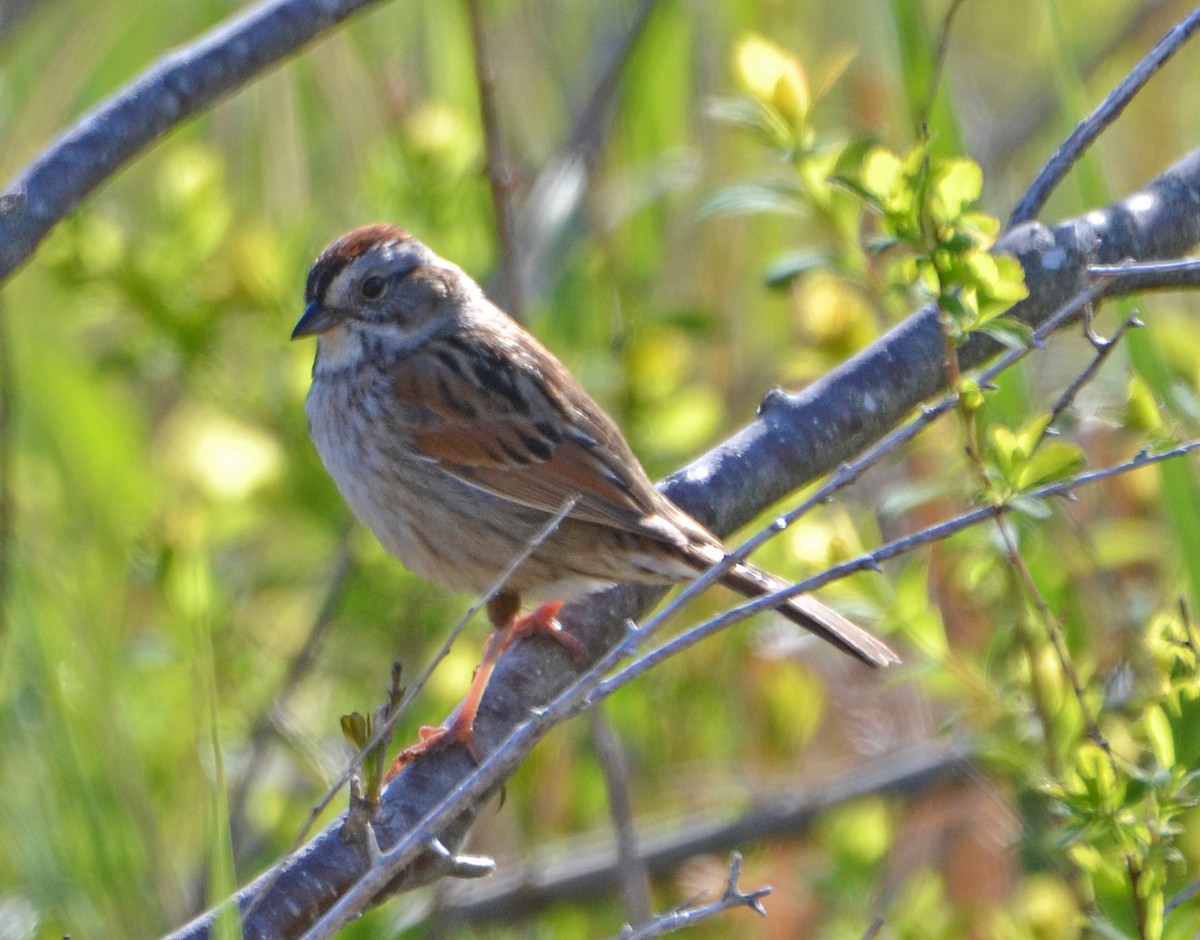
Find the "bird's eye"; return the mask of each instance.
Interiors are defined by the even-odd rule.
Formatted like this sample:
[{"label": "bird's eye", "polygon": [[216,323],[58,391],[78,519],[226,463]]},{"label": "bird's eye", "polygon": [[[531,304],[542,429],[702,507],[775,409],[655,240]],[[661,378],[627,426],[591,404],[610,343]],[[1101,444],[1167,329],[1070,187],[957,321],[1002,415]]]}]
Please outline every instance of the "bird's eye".
[{"label": "bird's eye", "polygon": [[360,286],[360,293],[366,299],[372,301],[380,299],[384,294],[386,287],[386,281],[383,277],[377,276],[370,276],[364,280]]}]

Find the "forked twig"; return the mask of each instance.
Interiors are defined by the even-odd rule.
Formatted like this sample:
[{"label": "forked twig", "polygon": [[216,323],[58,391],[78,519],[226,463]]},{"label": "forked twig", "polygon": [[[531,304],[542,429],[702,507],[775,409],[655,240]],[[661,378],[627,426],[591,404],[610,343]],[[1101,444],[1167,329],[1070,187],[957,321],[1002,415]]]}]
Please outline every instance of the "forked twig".
[{"label": "forked twig", "polygon": [[704,904],[693,902],[654,917],[645,924],[635,929],[629,928],[621,932],[615,940],[651,940],[688,927],[738,907],[747,907],[764,918],[768,914],[760,901],[772,892],[770,885],[748,892],[743,892],[739,886],[743,858],[740,852],[734,852],[731,858],[725,887],[721,897]]}]

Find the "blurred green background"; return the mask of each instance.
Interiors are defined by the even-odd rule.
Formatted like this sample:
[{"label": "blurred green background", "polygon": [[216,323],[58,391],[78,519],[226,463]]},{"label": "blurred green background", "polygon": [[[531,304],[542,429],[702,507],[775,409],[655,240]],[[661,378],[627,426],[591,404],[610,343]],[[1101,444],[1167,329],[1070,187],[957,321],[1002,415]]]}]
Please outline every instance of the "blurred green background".
[{"label": "blurred green background", "polygon": [[[163,141],[60,226],[0,297],[3,632],[0,649],[0,937],[151,937],[177,925],[281,856],[348,755],[337,717],[381,702],[393,658],[417,673],[470,602],[411,577],[352,521],[309,443],[302,415],[312,344],[288,342],[311,257],[342,229],[378,219],[399,222],[486,284],[497,272],[498,243],[486,179],[470,30],[462,3],[399,1],[361,17]],[[769,386],[800,386],[873,339],[905,304],[874,302],[827,270],[768,288],[766,273],[788,251],[829,248],[830,231],[810,215],[702,212],[722,189],[782,172],[775,154],[712,116],[712,100],[739,94],[734,50],[752,32],[795,55],[814,77],[849,62],[813,118],[820,140],[872,136],[901,153],[916,143],[945,5],[901,0],[836,3],[722,0],[658,3],[625,64],[578,204],[534,186],[556,160],[636,10],[629,2],[505,0],[484,5],[516,205],[537,208],[525,242],[539,249],[528,287],[528,323],[620,422],[653,476],[668,473],[748,420]],[[810,837],[748,846],[744,885],[773,884],[765,922],[741,910],[693,931],[696,937],[861,937],[878,911],[889,937],[1076,937],[1085,910],[1133,936],[1127,883],[1082,875],[1043,781],[1068,780],[1081,732],[1061,671],[1044,640],[1025,647],[1012,638],[1023,604],[986,529],[829,589],[825,596],[895,637],[911,664],[895,678],[864,677],[763,620],[700,646],[614,699],[606,711],[625,745],[638,820],[668,828],[693,812],[734,815],[765,790],[803,787],[930,742],[965,736],[985,757],[967,778],[911,798],[867,799],[831,814]],[[1180,2],[1017,2],[962,5],[929,121],[935,152],[972,156],[985,170],[984,210],[1003,217],[1059,139],[1189,7]],[[1179,543],[1198,487],[1193,468],[1140,472],[1088,493],[1071,513],[1018,525],[1032,572],[1060,618],[1111,739],[1145,764],[1138,701],[1162,692],[1165,674],[1143,640],[1193,585]],[[157,58],[236,11],[229,2],[0,2],[0,162],[8,180],[62,128]],[[1200,423],[1200,334],[1191,297],[1148,299],[1132,363],[1121,350],[1085,392],[1068,433],[1101,465]],[[963,507],[972,496],[956,427],[950,421],[762,552],[762,563],[797,576]],[[484,811],[473,846],[509,865],[572,834],[606,835],[608,802],[584,720],[554,732],[510,783],[504,808]],[[1197,145],[1193,109],[1200,54],[1188,48],[1146,89],[1043,214],[1052,221],[1121,197]],[[626,915],[616,896],[557,906],[518,926],[450,927],[403,898],[347,929],[345,936],[595,937],[616,933]],[[1083,342],[1065,338],[1007,379],[988,409],[1012,425],[1044,409],[1090,354]],[[464,692],[484,634],[480,624],[453,651],[398,734],[441,719]],[[726,858],[702,857],[654,886],[660,909],[723,883]],[[1185,813],[1166,872],[1168,897],[1200,858],[1200,820]],[[1177,765],[1194,767],[1200,737],[1188,697],[1170,715]],[[1185,904],[1167,920],[1168,936],[1192,936],[1200,920]],[[1135,691],[1105,697],[1123,675]]]}]

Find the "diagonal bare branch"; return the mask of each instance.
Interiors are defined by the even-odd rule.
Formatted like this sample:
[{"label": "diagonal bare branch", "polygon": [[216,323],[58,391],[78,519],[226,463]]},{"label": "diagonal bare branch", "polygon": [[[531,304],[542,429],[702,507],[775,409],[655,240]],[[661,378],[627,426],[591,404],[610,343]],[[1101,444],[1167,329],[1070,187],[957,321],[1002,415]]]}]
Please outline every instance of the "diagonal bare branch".
[{"label": "diagonal bare branch", "polygon": [[352,15],[382,0],[264,0],[214,28],[191,44],[167,54],[128,85],[82,117],[51,144],[12,181],[0,197],[0,284],[29,258],[50,230],[130,161],[170,131],[293,54]]},{"label": "diagonal bare branch", "polygon": [[1145,85],[1191,37],[1200,26],[1200,6],[1181,22],[1175,25],[1093,112],[1081,121],[1046,164],[1010,216],[1009,227],[1034,219],[1056,186],[1105,129],[1118,118],[1125,108]]}]

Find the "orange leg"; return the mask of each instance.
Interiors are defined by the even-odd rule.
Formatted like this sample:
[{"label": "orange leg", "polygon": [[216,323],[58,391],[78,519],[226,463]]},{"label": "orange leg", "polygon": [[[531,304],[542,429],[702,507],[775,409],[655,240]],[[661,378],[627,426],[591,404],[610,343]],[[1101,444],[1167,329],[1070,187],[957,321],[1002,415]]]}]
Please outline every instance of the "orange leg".
[{"label": "orange leg", "polygon": [[484,692],[501,654],[518,639],[540,633],[547,634],[566,647],[577,661],[582,661],[586,650],[583,644],[564,630],[557,617],[563,601],[544,603],[526,616],[516,617],[520,599],[515,594],[502,593],[488,602],[488,613],[495,629],[485,644],[482,661],[476,670],[466,696],[449,722],[442,726],[419,728],[418,742],[401,751],[385,778],[389,781],[412,760],[448,745],[457,743],[464,745],[478,764],[483,756],[474,737],[474,724]]}]

